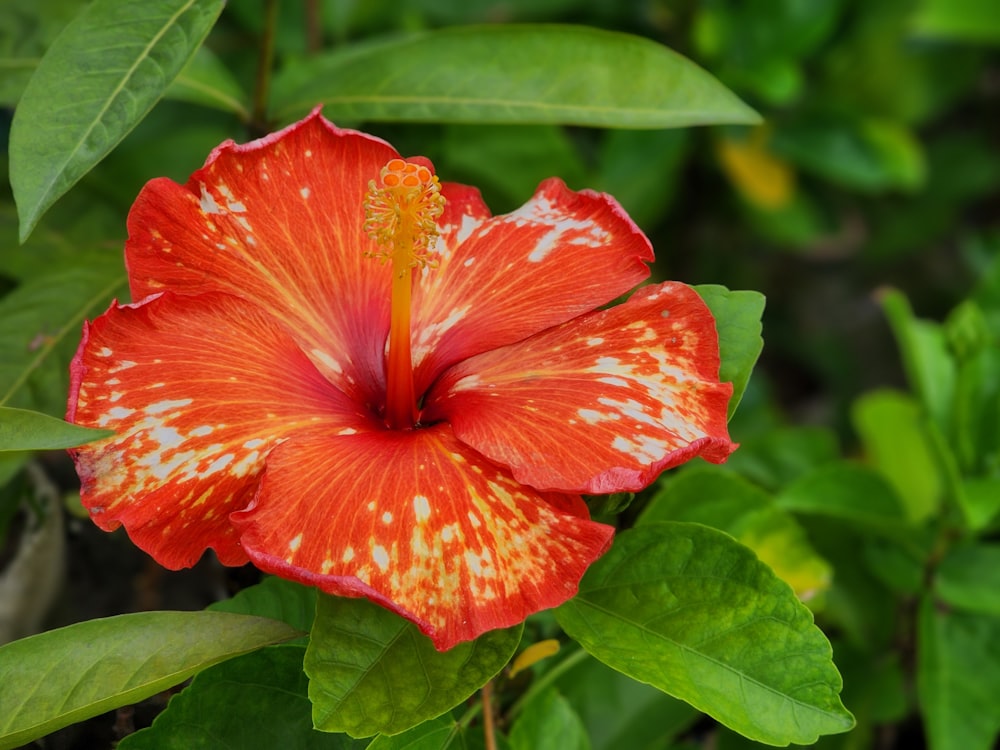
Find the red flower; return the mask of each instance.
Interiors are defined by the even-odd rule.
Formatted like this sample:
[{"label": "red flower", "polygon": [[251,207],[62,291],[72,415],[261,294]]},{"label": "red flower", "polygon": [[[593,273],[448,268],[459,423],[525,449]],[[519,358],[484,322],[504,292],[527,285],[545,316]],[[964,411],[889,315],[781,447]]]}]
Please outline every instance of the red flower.
[{"label": "red flower", "polygon": [[651,245],[612,198],[589,191],[572,192],[559,179],[546,180],[527,204],[510,214],[493,218],[474,188],[438,183],[425,159],[405,162],[382,140],[333,127],[318,112],[280,132],[246,145],[222,144],[184,186],[159,178],[145,186],[130,213],[126,258],[134,304],[116,304],[87,327],[73,366],[68,418],[78,424],[115,429],[117,435],[74,451],[85,505],[100,528],[125,526],[133,541],[169,569],[192,565],[210,546],[225,565],[254,562],[260,569],[340,595],[366,597],[414,621],[441,650],[567,600],[586,569],[610,545],[614,529],[591,521],[580,494],[640,490],[665,469],[698,455],[719,463],[733,450],[725,427],[730,385],[718,383],[719,352],[713,318],[695,291],[673,282],[643,287],[621,305],[597,311],[647,277]]}]

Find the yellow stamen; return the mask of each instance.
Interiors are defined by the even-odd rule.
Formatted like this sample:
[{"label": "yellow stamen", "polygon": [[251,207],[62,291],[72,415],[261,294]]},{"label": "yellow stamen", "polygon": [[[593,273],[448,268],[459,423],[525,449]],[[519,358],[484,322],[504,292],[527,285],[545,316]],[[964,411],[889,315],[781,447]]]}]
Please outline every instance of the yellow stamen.
[{"label": "yellow stamen", "polygon": [[379,184],[372,180],[366,197],[364,231],[378,244],[378,249],[369,255],[392,263],[391,317],[388,352],[385,421],[392,429],[408,429],[416,423],[417,407],[413,383],[410,344],[410,304],[413,268],[431,264],[428,254],[438,232],[436,221],[443,211],[445,202],[437,176],[427,167],[399,159],[392,159],[380,172]]}]

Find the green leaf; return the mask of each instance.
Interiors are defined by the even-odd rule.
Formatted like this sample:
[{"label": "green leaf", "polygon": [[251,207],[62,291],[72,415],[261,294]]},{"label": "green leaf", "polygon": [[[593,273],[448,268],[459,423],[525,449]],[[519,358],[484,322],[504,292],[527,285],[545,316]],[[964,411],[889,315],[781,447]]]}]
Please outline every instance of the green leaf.
[{"label": "green leaf", "polygon": [[864,446],[868,459],[893,485],[905,505],[909,521],[918,523],[935,513],[941,502],[945,481],[935,455],[935,449],[928,435],[924,417],[918,404],[907,395],[889,390],[880,390],[863,395],[852,405],[852,420]]},{"label": "green leaf", "polygon": [[922,0],[912,21],[913,29],[917,34],[969,42],[990,42],[1000,45],[1000,15],[997,11],[995,0]]},{"label": "green leaf", "polygon": [[523,627],[492,631],[471,642],[462,643],[445,652],[439,652],[414,624],[364,599],[320,596],[305,662],[305,670],[310,679],[309,696],[313,703],[313,717],[316,728],[332,732],[345,732],[355,737],[399,733],[442,714],[463,701],[500,671],[516,650]]},{"label": "green leaf", "polygon": [[731,291],[722,286],[714,285],[702,285],[694,287],[709,307],[716,320],[722,361],[720,371],[721,382],[732,382],[734,389],[728,408],[728,418],[732,417],[742,398],[754,366],[763,348],[761,317],[764,311],[765,299],[762,294],[752,291]]},{"label": "green leaf", "polygon": [[124,738],[117,746],[119,750],[188,750],[192,748],[212,748],[216,750],[239,750],[243,748],[279,748],[283,750],[347,750],[359,745],[346,736],[320,732],[313,729],[307,691],[307,680],[301,669],[305,646],[281,645],[265,648],[225,662],[200,672],[189,686],[171,698],[167,708],[154,721],[152,726]]},{"label": "green leaf", "polygon": [[261,583],[249,587],[237,593],[234,597],[211,604],[208,609],[213,610],[266,617],[285,622],[294,627],[305,632],[311,629],[316,609],[317,589],[273,576],[264,579]]},{"label": "green leaf", "polygon": [[822,118],[786,123],[774,133],[773,147],[776,153],[785,157],[803,169],[849,189],[872,193],[895,189],[915,191],[924,185],[927,169],[921,143],[911,131],[899,123],[889,119],[835,118],[824,112]]},{"label": "green leaf", "polygon": [[145,612],[87,621],[0,646],[0,662],[4,665],[0,691],[0,750],[12,749],[73,723],[146,698],[179,683],[208,666],[261,647],[299,636],[300,632],[273,620],[226,613],[200,612]]},{"label": "green leaf", "polygon": [[777,506],[790,511],[839,518],[880,530],[894,530],[908,521],[902,501],[895,489],[881,473],[863,465],[842,461],[818,467],[804,475],[785,488],[776,498]]},{"label": "green leaf", "polygon": [[105,308],[116,292],[124,290],[125,280],[120,258],[111,262],[80,267],[68,267],[34,278],[0,299],[0,392],[0,405],[26,408],[51,414],[64,414],[66,406],[67,373],[70,360],[78,345],[82,321]]},{"label": "green leaf", "polygon": [[366,750],[465,750],[469,747],[466,736],[467,732],[465,727],[457,722],[450,714],[446,714],[422,723],[405,732],[395,735],[379,735],[367,746]]},{"label": "green leaf", "polygon": [[539,748],[559,748],[563,750],[590,750],[590,744],[584,725],[567,700],[553,688],[549,688],[534,696],[526,705],[512,726],[509,735],[511,750],[535,750]]},{"label": "green leaf", "polygon": [[941,562],[935,573],[934,590],[943,601],[952,606],[967,611],[1000,617],[1000,544],[972,543],[953,548]]},{"label": "green leaf", "polygon": [[448,28],[370,44],[309,58],[274,80],[272,106],[280,121],[289,121],[322,102],[329,119],[340,120],[530,124],[556,123],[609,127],[658,128],[759,121],[759,116],[702,69],[670,50],[647,39],[583,26],[527,25],[492,25]]},{"label": "green leaf", "polygon": [[36,0],[6,0],[0,4],[0,105],[12,107],[16,104],[43,54],[52,41],[82,6],[86,0],[47,0],[43,3]]},{"label": "green leaf", "polygon": [[[497,214],[517,208],[534,192],[540,182],[551,175],[558,175],[570,185],[581,187],[586,183],[585,171],[580,156],[565,130],[553,125],[525,126],[449,125],[444,130],[442,165],[452,179],[478,186]],[[506,169],[495,169],[496,164],[504,164]]]},{"label": "green leaf", "polygon": [[77,446],[113,435],[114,431],[87,428],[72,424],[39,412],[0,406],[0,452],[14,451],[63,449]]},{"label": "green leaf", "polygon": [[693,139],[689,130],[611,130],[604,134],[598,158],[597,173],[591,181],[592,188],[611,194],[621,203],[629,215],[639,226],[648,231],[663,220],[673,202]]},{"label": "green leaf", "polygon": [[976,477],[967,479],[963,482],[961,495],[963,511],[971,530],[981,530],[1000,514],[1000,477]]},{"label": "green leaf", "polygon": [[750,479],[760,486],[770,490],[777,490],[816,467],[840,458],[840,451],[836,435],[829,428],[815,427],[772,428],[759,435],[749,437],[741,443],[740,449],[731,455],[726,464],[727,468]]},{"label": "green leaf", "polygon": [[1000,691],[1000,619],[990,616],[939,609],[928,596],[921,604],[918,625],[917,691],[929,746],[934,750],[990,750],[994,745],[1000,726],[1000,704],[996,699]]},{"label": "green leaf", "polygon": [[639,525],[669,521],[681,521],[705,524],[726,532],[748,547],[783,580],[791,586],[799,598],[805,602],[829,588],[832,576],[831,567],[812,547],[804,531],[790,514],[778,507],[770,495],[736,474],[715,466],[697,466],[672,475],[653,497],[638,521]]},{"label": "green leaf", "polygon": [[246,104],[247,96],[234,76],[207,47],[201,46],[163,94],[167,98],[189,102],[235,114],[245,123],[251,118]]},{"label": "green leaf", "polygon": [[562,627],[592,655],[621,672],[686,701],[751,739],[772,744],[809,744],[823,734],[847,731],[854,721],[838,699],[842,681],[831,660],[831,647],[793,591],[747,549],[723,533],[697,524],[658,523],[632,529],[618,535],[611,549],[585,573],[578,595],[555,611]]},{"label": "green leaf", "polygon": [[950,354],[944,332],[941,325],[916,318],[905,296],[896,290],[885,290],[881,296],[881,303],[897,342],[910,385],[916,391],[928,413],[942,431],[949,430],[956,381],[955,363]]},{"label": "green leaf", "polygon": [[21,241],[27,238],[44,212],[112,149],[144,118],[204,40],[222,9],[225,0],[148,0],[139,4],[114,0],[94,0],[69,24],[49,48],[27,86],[15,112],[10,135],[11,182],[19,211]]},{"label": "green leaf", "polygon": [[693,724],[701,715],[696,709],[646,684],[637,681],[588,656],[561,677],[556,685],[585,723],[594,750],[621,750],[625,748],[639,748],[668,747],[674,738]]}]

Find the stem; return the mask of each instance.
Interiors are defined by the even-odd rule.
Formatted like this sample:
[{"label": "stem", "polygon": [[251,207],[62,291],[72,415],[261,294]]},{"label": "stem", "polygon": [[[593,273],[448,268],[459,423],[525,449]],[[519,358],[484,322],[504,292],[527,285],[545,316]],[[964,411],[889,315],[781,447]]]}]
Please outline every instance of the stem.
[{"label": "stem", "polygon": [[321,13],[319,4],[319,0],[305,0],[305,29],[307,54],[310,56],[314,55],[320,51],[322,47],[322,34]]},{"label": "stem", "polygon": [[263,136],[268,132],[267,107],[270,83],[274,57],[275,39],[279,5],[278,0],[264,0],[264,20],[251,114],[251,118],[248,127],[252,136],[257,137]]},{"label": "stem", "polygon": [[485,750],[497,750],[494,721],[493,700],[493,685],[492,680],[483,685],[481,692],[482,696],[485,742]]}]

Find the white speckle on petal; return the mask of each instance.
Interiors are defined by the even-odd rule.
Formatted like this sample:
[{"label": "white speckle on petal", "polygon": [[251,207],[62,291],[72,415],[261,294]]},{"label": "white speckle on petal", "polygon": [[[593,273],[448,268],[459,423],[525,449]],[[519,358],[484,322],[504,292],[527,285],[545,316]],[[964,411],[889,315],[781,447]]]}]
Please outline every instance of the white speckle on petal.
[{"label": "white speckle on petal", "polygon": [[155,403],[148,406],[143,410],[146,414],[159,414],[170,410],[187,406],[194,402],[192,399],[176,399],[174,400],[167,400]]},{"label": "white speckle on petal", "polygon": [[416,495],[413,499],[413,504],[415,517],[419,524],[428,520],[431,514],[431,510],[428,498],[422,495]]},{"label": "white speckle on petal", "polygon": [[207,214],[222,214],[222,209],[216,202],[214,198],[207,190],[205,185],[201,185],[200,209]]},{"label": "white speckle on petal", "polygon": [[372,558],[378,567],[383,574],[388,568],[390,560],[388,553],[384,547],[380,545],[375,545],[372,550]]}]

